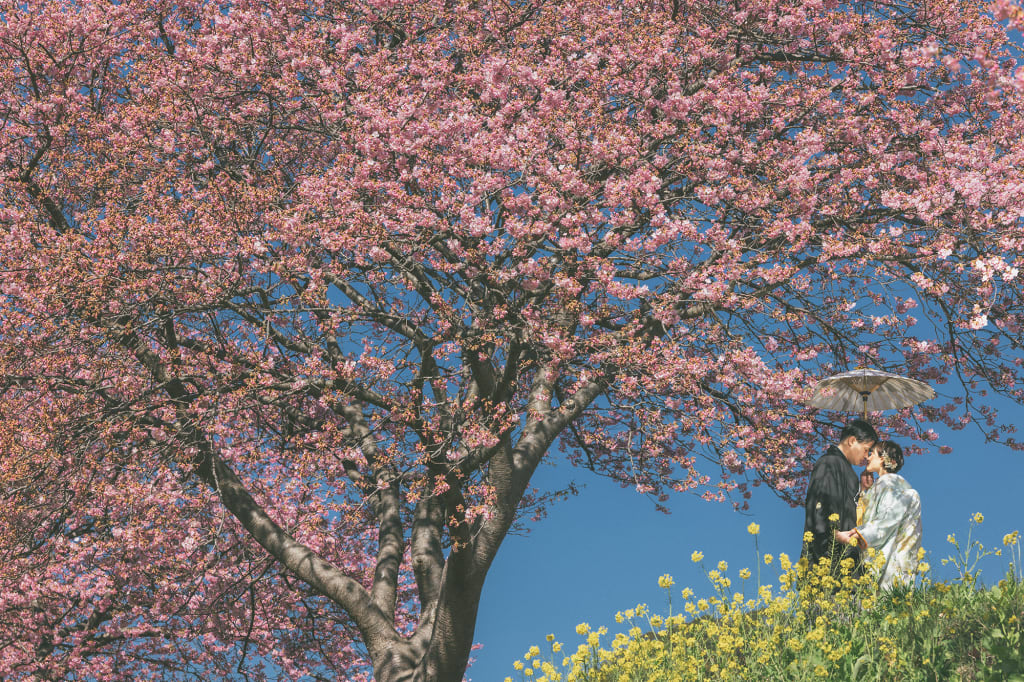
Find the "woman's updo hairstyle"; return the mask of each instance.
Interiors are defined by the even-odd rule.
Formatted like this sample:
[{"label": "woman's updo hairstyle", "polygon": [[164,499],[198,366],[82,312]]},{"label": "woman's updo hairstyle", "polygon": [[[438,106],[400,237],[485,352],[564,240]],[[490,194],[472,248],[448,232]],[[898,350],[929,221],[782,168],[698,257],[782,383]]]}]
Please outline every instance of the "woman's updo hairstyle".
[{"label": "woman's updo hairstyle", "polygon": [[882,460],[883,467],[887,473],[897,473],[903,467],[904,459],[902,449],[897,443],[890,441],[881,441],[876,446],[877,451]]}]

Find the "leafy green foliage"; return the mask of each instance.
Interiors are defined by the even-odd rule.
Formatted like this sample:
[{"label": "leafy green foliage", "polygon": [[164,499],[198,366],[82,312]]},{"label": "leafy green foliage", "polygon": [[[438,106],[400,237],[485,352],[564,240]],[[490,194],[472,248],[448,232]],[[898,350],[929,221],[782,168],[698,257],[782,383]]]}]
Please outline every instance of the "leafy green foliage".
[{"label": "leafy green foliage", "polygon": [[[923,562],[914,581],[881,591],[876,588],[875,569],[856,576],[848,564],[838,579],[829,573],[826,561],[811,567],[803,560],[794,564],[782,553],[777,564],[782,570],[777,586],[753,581],[754,599],[744,596],[752,571],[741,568],[735,590],[724,561],[707,571],[714,595],[694,600],[691,588],[683,589],[683,614],[672,614],[673,579],[665,574],[658,583],[667,592],[668,616],[655,615],[644,603],[616,615],[615,621],[629,629],[603,642],[608,629],[581,624],[576,630],[585,640],[572,655],[561,654],[562,645],[549,635],[549,655],[534,646],[514,666],[519,679],[541,682],[665,682],[719,679],[752,680],[901,680],[927,682],[943,680],[977,680],[1024,681],[1024,582],[1021,571],[1019,532],[1005,535],[1002,548],[988,550],[970,536],[962,546],[952,534],[948,537],[954,553],[942,562],[955,568],[959,576],[948,583],[927,578],[931,568]],[[1005,553],[1010,565],[999,583],[988,588],[979,581],[978,559]],[[758,564],[774,565],[775,557],[758,553]],[[703,566],[703,553],[694,552],[693,560]],[[971,520],[971,530],[984,519],[977,514]],[[874,565],[882,564],[882,556],[875,556]]]}]

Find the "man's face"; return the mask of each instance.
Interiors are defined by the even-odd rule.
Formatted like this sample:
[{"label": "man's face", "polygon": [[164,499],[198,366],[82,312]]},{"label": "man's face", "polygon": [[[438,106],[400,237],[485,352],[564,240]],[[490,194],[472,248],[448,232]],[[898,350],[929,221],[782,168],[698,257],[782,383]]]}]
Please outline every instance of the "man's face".
[{"label": "man's face", "polygon": [[845,450],[845,455],[852,466],[864,466],[867,462],[869,452],[875,443],[874,441],[860,442],[851,436],[847,440]]}]

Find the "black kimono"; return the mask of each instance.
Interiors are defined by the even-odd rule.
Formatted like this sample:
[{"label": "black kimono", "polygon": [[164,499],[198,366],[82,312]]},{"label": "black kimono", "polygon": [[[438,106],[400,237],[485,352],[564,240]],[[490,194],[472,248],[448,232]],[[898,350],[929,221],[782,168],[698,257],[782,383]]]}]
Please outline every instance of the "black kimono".
[{"label": "black kimono", "polygon": [[[820,557],[831,557],[833,574],[838,574],[840,561],[847,556],[855,559],[855,566],[859,566],[859,550],[853,546],[835,543],[834,530],[844,531],[856,527],[856,497],[860,487],[858,475],[838,447],[833,445],[816,462],[809,480],[805,503],[805,532],[810,531],[813,536],[812,542],[804,544],[802,556],[806,556],[811,564],[816,564]],[[831,514],[838,514],[839,520],[835,522],[828,520]]]}]

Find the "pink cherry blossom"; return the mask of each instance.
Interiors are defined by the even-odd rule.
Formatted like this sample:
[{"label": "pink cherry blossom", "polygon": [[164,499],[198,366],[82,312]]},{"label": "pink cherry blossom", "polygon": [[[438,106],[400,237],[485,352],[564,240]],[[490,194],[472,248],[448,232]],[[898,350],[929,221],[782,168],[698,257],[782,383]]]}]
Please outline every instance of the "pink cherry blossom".
[{"label": "pink cherry blossom", "polygon": [[993,393],[1023,404],[1024,80],[1006,31],[1024,29],[1024,14],[1009,1],[935,0],[909,14],[880,2],[855,13],[845,4],[812,0],[496,3],[150,0],[122,4],[32,0],[5,5],[0,22],[0,637],[0,678],[459,680],[469,662],[483,582],[506,534],[544,516],[546,507],[572,491],[537,489],[531,477],[545,459],[559,458],[646,495],[658,509],[676,492],[746,507],[751,487],[763,484],[799,504],[811,458],[846,416],[812,412],[802,404],[816,378],[863,362],[933,382],[940,399],[873,419],[917,452],[945,451],[930,427],[969,428],[1021,450],[1011,423],[986,404]]}]

